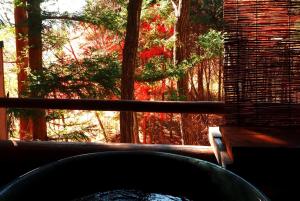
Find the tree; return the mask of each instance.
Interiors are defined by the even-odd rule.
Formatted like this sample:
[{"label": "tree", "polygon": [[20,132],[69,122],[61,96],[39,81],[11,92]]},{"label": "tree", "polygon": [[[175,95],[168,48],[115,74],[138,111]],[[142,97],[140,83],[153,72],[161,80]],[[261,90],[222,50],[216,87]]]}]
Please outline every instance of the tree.
[{"label": "tree", "polygon": [[[29,56],[29,64],[30,68],[33,73],[40,72],[43,70],[42,51],[42,25],[41,10],[40,6],[41,0],[28,0],[28,34]],[[31,129],[32,135],[34,140],[47,140],[47,128],[46,124],[45,111],[36,109],[38,110],[33,110],[33,114],[30,119],[31,123]],[[41,97],[38,91],[31,91],[30,94],[31,97]]]},{"label": "tree", "polygon": [[[178,4],[172,1],[176,18],[175,27],[175,33],[174,56],[174,65],[178,66],[177,65],[181,63],[189,57],[189,49],[187,45],[189,29],[189,21],[191,1],[189,0],[179,0]],[[187,72],[178,80],[177,85],[179,96],[185,100],[187,100],[189,91],[188,84],[188,74]],[[189,121],[187,114],[181,114],[181,129],[183,140],[182,144],[190,144],[192,143],[189,137],[188,126]]]},{"label": "tree", "polygon": [[[113,0],[115,1],[101,0],[94,1],[90,0],[83,13],[63,13],[42,11],[43,29],[43,50],[47,55],[51,55],[50,59],[44,61],[44,70],[31,70],[28,80],[29,97],[36,93],[38,97],[61,98],[78,98],[117,99],[121,98],[121,64],[123,59],[123,86],[122,98],[129,100],[135,99],[142,100],[204,100],[207,96],[216,101],[216,95],[221,96],[221,91],[216,91],[216,83],[221,74],[221,68],[216,68],[218,58],[211,58],[206,55],[206,47],[199,43],[195,43],[199,35],[203,34],[209,27],[204,27],[198,22],[192,21],[195,11],[199,16],[198,8],[193,0],[189,9],[188,2],[183,0],[174,0],[175,8],[171,5],[169,0],[145,1],[141,10],[140,24],[138,21],[135,27],[131,27],[131,32],[127,30],[127,42],[124,49],[126,25],[126,7],[129,11],[128,1]],[[121,128],[126,127],[125,131],[121,129],[122,137],[122,142],[138,142],[138,133],[144,133],[144,143],[174,143],[179,144],[183,138],[186,144],[197,144],[205,141],[206,132],[204,127],[208,125],[208,116],[204,121],[201,115],[189,115],[185,122],[185,116],[151,113],[139,113],[133,119],[131,114],[127,113],[127,119],[121,119]],[[68,112],[71,116],[74,112],[48,110],[47,115],[49,140],[73,140],[74,126],[68,123]],[[98,132],[96,128],[91,132],[93,122],[86,122],[88,126],[80,128],[81,134],[86,135],[84,139],[89,138],[94,139],[94,134]],[[111,141],[119,141],[119,136],[103,128],[107,126],[99,121],[99,126],[106,135],[105,139]],[[134,79],[134,96],[132,93],[131,77],[127,75],[130,74]],[[199,82],[194,78],[199,66]],[[143,123],[139,126],[131,126],[136,122]],[[138,43],[137,51],[133,46]],[[176,16],[172,14],[176,7]],[[134,21],[128,19],[128,25]],[[65,126],[69,128],[61,132]],[[131,59],[137,57],[137,62]],[[173,29],[176,24],[176,33]],[[131,40],[134,36],[137,40]]]},{"label": "tree", "polygon": [[[14,17],[15,21],[15,25],[16,47],[16,59],[18,70],[18,95],[20,98],[25,91],[26,86],[25,82],[27,78],[27,74],[26,69],[28,66],[28,57],[27,53],[28,45],[28,19],[26,7],[26,0],[23,0],[18,2],[16,0],[15,2]],[[19,128],[20,139],[23,140],[25,139],[27,134],[29,134],[30,131],[29,126],[29,118],[24,115],[23,114],[20,118],[20,130]]]},{"label": "tree", "polygon": [[[130,0],[128,6],[128,12],[125,42],[123,52],[122,70],[121,83],[121,99],[126,100],[134,100],[134,76],[137,63],[137,53],[139,38],[139,31],[141,11],[142,4],[142,0]],[[129,143],[133,142],[134,138],[133,134],[134,128],[134,120],[132,112],[126,111],[128,112],[121,112],[120,118],[120,122],[121,142],[124,143]]]},{"label": "tree", "polygon": [[[207,62],[205,63],[211,63],[214,67],[215,73],[214,73],[217,78],[218,87],[217,100],[221,102],[222,92],[222,80],[223,72],[222,74],[223,65],[224,43],[224,38],[222,32],[210,29],[208,32],[198,37],[197,43],[201,48],[203,52],[203,57]],[[209,99],[209,91],[210,80],[212,79],[209,75],[207,81],[206,80],[207,85],[208,99]],[[207,70],[211,71],[210,67],[208,67],[209,69]]]},{"label": "tree", "polygon": [[[6,108],[0,108],[0,140],[6,140],[8,139],[7,130],[7,121]],[[3,53],[3,41],[0,41],[0,97],[5,97],[5,91],[4,80],[4,76]]]}]

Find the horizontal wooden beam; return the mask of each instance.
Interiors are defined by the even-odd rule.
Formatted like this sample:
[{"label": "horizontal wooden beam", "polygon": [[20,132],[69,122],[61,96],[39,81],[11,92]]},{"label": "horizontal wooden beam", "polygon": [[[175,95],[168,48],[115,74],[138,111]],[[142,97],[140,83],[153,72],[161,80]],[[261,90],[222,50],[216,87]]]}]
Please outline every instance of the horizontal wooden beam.
[{"label": "horizontal wooden beam", "polygon": [[175,145],[153,144],[147,144],[113,143],[94,143],[58,142],[28,141],[11,141],[0,141],[0,159],[3,154],[7,156],[8,153],[14,153],[19,152],[19,154],[26,152],[31,153],[27,156],[39,155],[44,156],[40,153],[44,151],[46,155],[53,154],[53,157],[66,157],[74,155],[94,152],[115,151],[154,151],[185,155],[186,156],[191,156],[197,158],[210,158],[209,160],[215,159],[213,150],[211,146],[204,146],[182,145]]},{"label": "horizontal wooden beam", "polygon": [[224,114],[225,110],[225,104],[222,102],[213,102],[191,101],[141,101],[119,100],[101,100],[79,99],[46,99],[4,98],[0,98],[0,107],[11,108],[28,108],[51,109],[80,110],[87,110],[110,111],[123,111],[146,112],[173,113],[192,113],[215,114]]}]

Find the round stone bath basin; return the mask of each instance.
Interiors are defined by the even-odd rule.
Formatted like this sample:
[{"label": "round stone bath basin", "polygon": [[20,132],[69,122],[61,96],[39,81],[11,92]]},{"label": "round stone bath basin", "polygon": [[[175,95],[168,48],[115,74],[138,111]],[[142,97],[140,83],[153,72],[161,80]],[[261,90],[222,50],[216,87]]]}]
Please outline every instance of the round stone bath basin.
[{"label": "round stone bath basin", "polygon": [[75,156],[57,161],[31,171],[17,179],[0,191],[0,201],[51,201],[67,201],[76,199],[100,192],[105,192],[123,189],[126,190],[135,190],[148,193],[154,193],[163,194],[199,201],[267,201],[268,199],[253,186],[240,177],[218,166],[208,162],[193,158],[178,155],[156,152],[102,152]]}]

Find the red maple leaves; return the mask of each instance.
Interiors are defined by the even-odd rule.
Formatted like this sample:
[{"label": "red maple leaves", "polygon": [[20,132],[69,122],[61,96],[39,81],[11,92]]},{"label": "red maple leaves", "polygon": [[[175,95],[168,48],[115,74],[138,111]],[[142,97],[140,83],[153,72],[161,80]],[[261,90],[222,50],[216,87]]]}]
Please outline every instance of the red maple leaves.
[{"label": "red maple leaves", "polygon": [[163,47],[159,46],[153,46],[153,47],[146,49],[140,52],[140,57],[142,61],[146,62],[150,59],[157,56],[164,56],[166,58],[171,58],[172,56],[172,52],[169,50]]}]

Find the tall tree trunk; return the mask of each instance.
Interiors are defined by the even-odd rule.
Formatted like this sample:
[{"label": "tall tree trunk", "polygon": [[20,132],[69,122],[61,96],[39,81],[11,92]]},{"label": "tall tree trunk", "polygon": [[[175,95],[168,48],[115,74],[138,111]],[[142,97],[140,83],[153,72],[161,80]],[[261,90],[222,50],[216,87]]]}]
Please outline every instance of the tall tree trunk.
[{"label": "tall tree trunk", "polygon": [[[26,54],[28,46],[28,19],[26,7],[26,0],[22,0],[22,1],[15,5],[14,13],[15,23],[16,48],[16,59],[18,70],[18,96],[21,98],[26,86],[25,82],[27,77],[26,69],[28,66],[28,55]],[[20,140],[24,140],[27,139],[27,135],[30,135],[29,124],[29,118],[25,116],[21,116],[20,119],[20,128],[19,130]]]},{"label": "tall tree trunk", "polygon": [[[7,123],[7,121],[6,108],[0,108],[0,140],[8,140]],[[6,95],[5,96],[4,75],[4,69],[3,52],[3,41],[0,41],[0,97],[5,97]]]},{"label": "tall tree trunk", "polygon": [[[190,11],[191,1],[189,0],[179,0],[177,7],[175,2],[173,0],[173,6],[175,11],[176,19],[175,29],[176,43],[174,48],[174,52],[176,55],[173,60],[176,60],[176,65],[181,63],[183,61],[189,57],[189,53],[187,45],[188,44],[189,28]],[[191,133],[188,132],[189,123],[188,114],[181,114],[181,122],[183,141],[184,144],[191,144],[192,142],[190,135]],[[177,84],[179,95],[180,96],[187,100],[188,96],[189,89],[188,88],[188,73],[186,73],[183,77],[179,79]]]},{"label": "tall tree trunk", "polygon": [[[123,53],[122,69],[121,84],[121,100],[134,100],[134,75],[136,67],[136,59],[138,46],[139,32],[140,19],[142,3],[142,0],[130,0],[127,8],[128,12],[126,35]],[[134,140],[133,131],[134,133],[134,124],[133,113],[128,111],[129,112],[121,112],[120,117],[120,121],[121,143],[132,143]]]},{"label": "tall tree trunk", "polygon": [[[189,35],[189,31],[190,7],[191,1],[189,0],[182,0],[182,3],[180,0],[179,5],[180,3],[182,4],[178,6],[178,9],[180,9],[176,27],[177,36],[176,45],[177,46],[176,57],[177,64],[181,63],[183,61],[189,57],[188,39]],[[183,77],[178,80],[178,88],[179,94],[187,99],[188,89],[188,73],[186,73]]]},{"label": "tall tree trunk", "polygon": [[[28,0],[28,22],[29,26],[28,33],[29,55],[29,65],[32,72],[37,72],[42,71],[42,34],[41,36],[42,28],[42,22],[41,15],[40,0]],[[33,114],[30,120],[31,128],[32,135],[34,140],[47,140],[47,130],[45,114],[45,110],[41,110],[37,109],[38,110],[34,110]],[[42,98],[42,95],[37,91],[32,91],[31,96],[34,97],[38,97]]]}]

